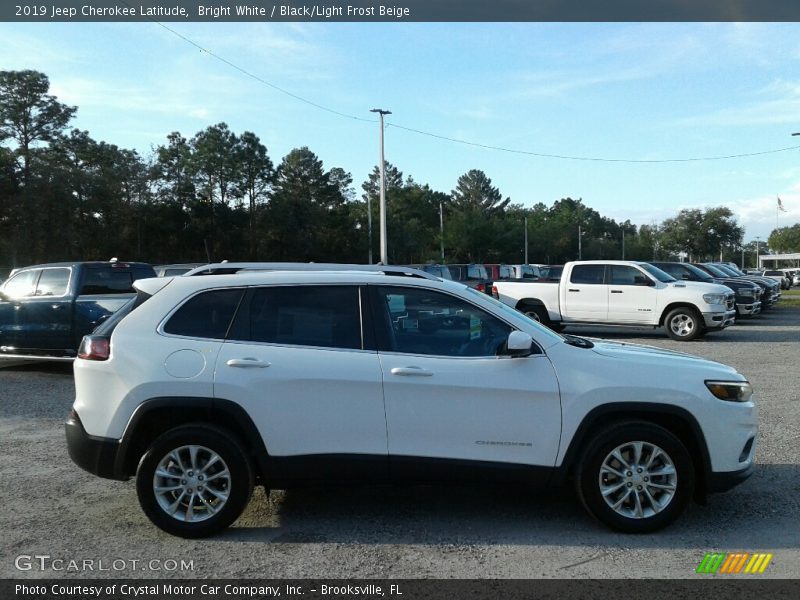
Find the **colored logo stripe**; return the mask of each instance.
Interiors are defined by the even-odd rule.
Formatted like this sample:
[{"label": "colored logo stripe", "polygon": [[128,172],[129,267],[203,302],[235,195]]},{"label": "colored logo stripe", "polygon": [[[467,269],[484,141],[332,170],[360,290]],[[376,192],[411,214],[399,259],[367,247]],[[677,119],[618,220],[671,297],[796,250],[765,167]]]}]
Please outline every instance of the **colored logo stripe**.
[{"label": "colored logo stripe", "polygon": [[743,572],[746,574],[759,574],[764,572],[774,555],[770,553],[758,553],[752,554],[744,552],[738,553],[706,553],[703,559],[696,570],[697,573],[706,574],[737,574]]}]

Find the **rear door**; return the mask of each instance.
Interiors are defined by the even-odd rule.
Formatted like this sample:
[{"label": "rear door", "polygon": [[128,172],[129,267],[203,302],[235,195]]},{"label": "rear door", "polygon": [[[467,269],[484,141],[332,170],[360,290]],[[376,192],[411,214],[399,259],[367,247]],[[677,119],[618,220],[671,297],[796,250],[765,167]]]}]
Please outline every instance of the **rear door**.
[{"label": "rear door", "polygon": [[563,276],[561,285],[566,287],[563,291],[564,305],[562,316],[570,320],[596,322],[605,322],[608,317],[608,287],[605,282],[605,264],[590,263],[573,265],[568,282],[563,282]]},{"label": "rear door", "polygon": [[387,440],[380,362],[361,312],[363,291],[356,285],[275,285],[253,288],[245,298],[232,330],[218,355],[214,391],[215,397],[236,402],[251,416],[264,441],[277,477],[288,479],[352,479],[384,477],[386,473]]}]

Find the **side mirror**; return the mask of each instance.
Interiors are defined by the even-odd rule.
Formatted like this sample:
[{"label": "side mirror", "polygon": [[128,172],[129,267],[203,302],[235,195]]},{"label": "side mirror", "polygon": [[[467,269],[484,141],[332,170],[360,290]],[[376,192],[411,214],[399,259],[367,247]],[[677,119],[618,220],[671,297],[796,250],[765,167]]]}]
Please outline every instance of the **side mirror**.
[{"label": "side mirror", "polygon": [[509,335],[506,345],[506,350],[505,355],[511,357],[526,357],[533,354],[533,338],[527,333],[520,331],[512,331]]}]

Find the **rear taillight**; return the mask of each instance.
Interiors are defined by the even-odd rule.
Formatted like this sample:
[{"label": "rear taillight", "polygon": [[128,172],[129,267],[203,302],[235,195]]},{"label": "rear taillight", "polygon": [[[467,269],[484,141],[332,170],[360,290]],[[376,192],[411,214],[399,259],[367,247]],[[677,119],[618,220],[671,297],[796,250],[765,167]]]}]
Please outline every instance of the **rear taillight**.
[{"label": "rear taillight", "polygon": [[95,335],[88,335],[83,337],[78,352],[78,358],[88,360],[101,361],[108,360],[110,353],[110,341],[108,337]]},{"label": "rear taillight", "polygon": [[476,287],[476,290],[480,292],[485,293],[485,287],[483,283],[479,283]]},{"label": "rear taillight", "polygon": [[495,299],[499,299],[499,293],[497,287],[494,285],[492,285],[492,290],[491,294]]}]

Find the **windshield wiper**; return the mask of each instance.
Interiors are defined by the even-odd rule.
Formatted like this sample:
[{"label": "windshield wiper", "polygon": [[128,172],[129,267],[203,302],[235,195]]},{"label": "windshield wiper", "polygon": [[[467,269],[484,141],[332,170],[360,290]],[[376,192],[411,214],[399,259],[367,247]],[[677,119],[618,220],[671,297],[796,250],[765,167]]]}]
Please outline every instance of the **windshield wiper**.
[{"label": "windshield wiper", "polygon": [[578,336],[567,334],[561,334],[564,338],[566,343],[570,345],[582,348],[593,348],[594,344],[589,340]]}]

